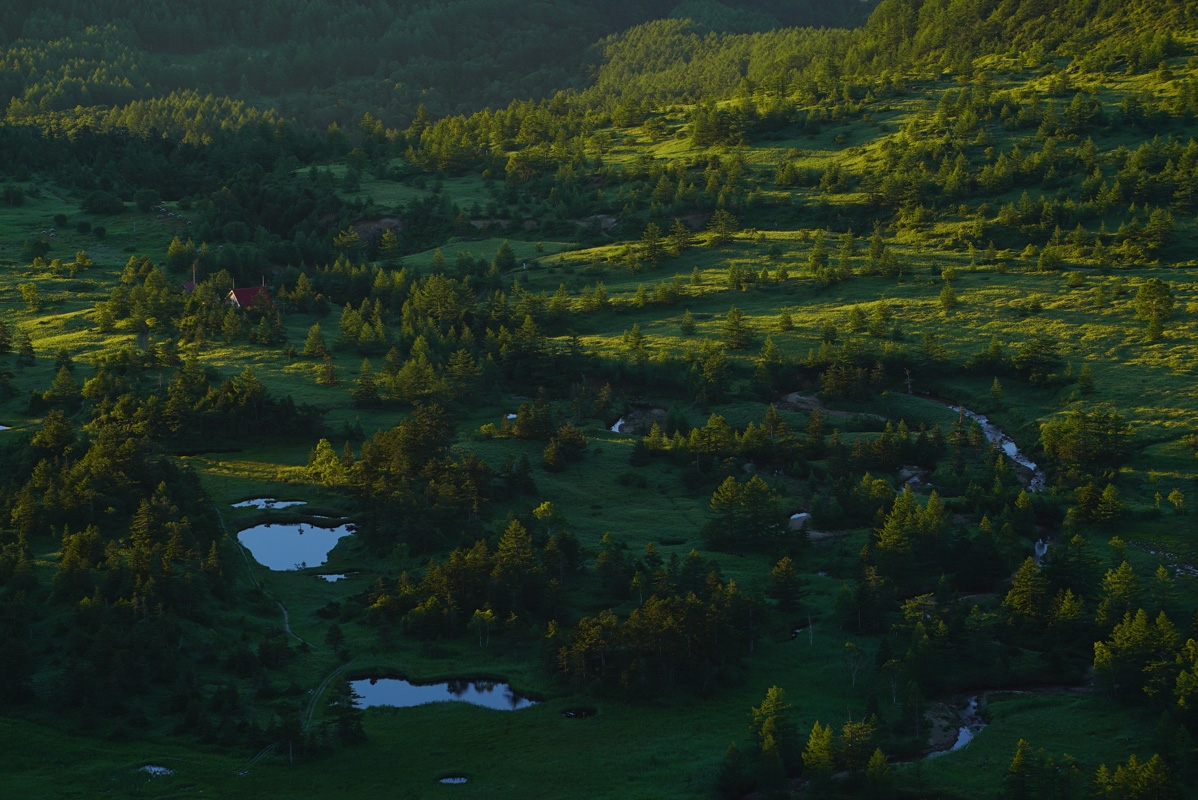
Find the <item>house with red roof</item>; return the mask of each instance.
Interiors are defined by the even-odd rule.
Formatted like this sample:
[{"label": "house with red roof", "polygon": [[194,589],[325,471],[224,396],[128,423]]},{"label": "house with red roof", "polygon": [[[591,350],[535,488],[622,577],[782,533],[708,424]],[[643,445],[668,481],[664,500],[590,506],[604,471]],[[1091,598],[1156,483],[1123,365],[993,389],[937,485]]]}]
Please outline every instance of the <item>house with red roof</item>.
[{"label": "house with red roof", "polygon": [[226,298],[227,302],[237,308],[246,309],[251,307],[261,299],[267,303],[273,305],[273,302],[266,287],[235,288],[231,289]]}]

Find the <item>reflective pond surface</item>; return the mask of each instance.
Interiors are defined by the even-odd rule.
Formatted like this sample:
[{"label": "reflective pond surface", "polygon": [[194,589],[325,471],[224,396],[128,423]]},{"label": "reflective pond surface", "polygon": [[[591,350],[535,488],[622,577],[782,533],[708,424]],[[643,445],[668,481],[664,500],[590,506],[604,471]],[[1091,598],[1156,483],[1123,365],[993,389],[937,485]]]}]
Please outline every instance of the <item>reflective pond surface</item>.
[{"label": "reflective pond surface", "polygon": [[439,783],[450,785],[458,785],[467,783],[468,779],[464,776],[456,775],[454,776],[447,776],[439,779]]},{"label": "reflective pond surface", "polygon": [[334,583],[347,578],[347,574],[322,574],[315,577],[317,577],[331,583]]},{"label": "reflective pond surface", "polygon": [[534,705],[534,702],[515,693],[508,684],[484,681],[451,681],[442,683],[419,685],[402,679],[382,678],[373,678],[351,681],[352,688],[362,699],[356,702],[357,707],[364,708],[378,706],[409,707],[444,701],[465,702],[499,710],[516,710]]},{"label": "reflective pond surface", "polygon": [[284,571],[320,566],[327,561],[328,554],[341,538],[352,534],[351,525],[343,525],[333,528],[318,527],[305,523],[286,524],[264,524],[240,531],[237,536],[240,543],[248,549],[257,562],[273,570]]},{"label": "reflective pond surface", "polygon": [[256,498],[232,504],[232,507],[237,508],[280,509],[307,504],[307,501],[282,501],[272,498]]}]

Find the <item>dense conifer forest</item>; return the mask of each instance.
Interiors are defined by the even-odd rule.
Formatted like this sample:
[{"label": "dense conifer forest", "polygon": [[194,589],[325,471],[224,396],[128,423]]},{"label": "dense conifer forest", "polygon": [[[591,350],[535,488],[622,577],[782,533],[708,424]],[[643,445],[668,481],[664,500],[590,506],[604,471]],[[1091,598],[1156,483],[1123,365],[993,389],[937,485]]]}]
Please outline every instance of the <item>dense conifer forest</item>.
[{"label": "dense conifer forest", "polygon": [[[1198,336],[1198,3],[1173,0],[947,0],[544,3],[272,0],[255,4],[13,0],[0,9],[0,717],[0,786],[6,796],[264,797],[461,794],[514,797],[1194,798],[1198,732],[1198,400],[1194,381]],[[506,699],[499,710],[458,702],[397,707],[373,694],[401,679]]]}]

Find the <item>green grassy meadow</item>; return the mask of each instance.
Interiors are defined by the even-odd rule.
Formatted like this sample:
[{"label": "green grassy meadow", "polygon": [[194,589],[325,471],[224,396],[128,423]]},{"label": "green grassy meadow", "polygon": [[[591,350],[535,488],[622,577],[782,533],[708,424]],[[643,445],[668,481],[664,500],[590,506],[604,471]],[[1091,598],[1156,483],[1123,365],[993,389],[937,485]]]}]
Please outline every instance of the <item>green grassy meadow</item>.
[{"label": "green grassy meadow", "polygon": [[[212,631],[188,626],[181,638],[222,640],[238,627],[264,636],[280,630],[286,613],[296,657],[269,679],[274,698],[251,707],[261,721],[286,708],[313,707],[322,722],[321,681],[345,665],[325,640],[334,621],[345,633],[352,677],[391,672],[422,683],[474,675],[501,678],[538,702],[531,708],[505,713],[456,703],[365,712],[366,743],[293,765],[282,745],[263,756],[176,736],[158,720],[111,740],[92,735],[98,727],[33,709],[25,719],[0,717],[0,793],[7,797],[291,797],[709,798],[721,757],[730,743],[751,746],[750,712],[774,685],[786,690],[796,728],[804,735],[816,720],[838,726],[878,708],[884,725],[895,726],[903,709],[874,665],[878,638],[850,635],[833,622],[840,589],[854,586],[869,528],[851,528],[806,549],[801,570],[810,588],[802,615],[771,614],[745,664],[709,694],[680,690],[640,703],[588,692],[557,678],[542,625],[534,636],[498,635],[483,649],[473,635],[427,642],[316,612],[423,569],[428,559],[397,550],[383,557],[347,536],[321,566],[281,573],[255,564],[235,541],[236,532],[256,524],[353,515],[359,510],[347,492],[313,484],[305,470],[315,440],[269,442],[178,458],[197,472],[227,532],[221,555],[247,605],[214,608]],[[1128,559],[1141,575],[1198,562],[1198,518],[1157,506],[1173,488],[1198,497],[1198,463],[1186,439],[1198,430],[1198,279],[1193,272],[1198,223],[1178,214],[1176,241],[1158,262],[1119,267],[1080,259],[1048,273],[1007,243],[992,262],[959,246],[966,215],[895,225],[887,243],[901,268],[897,279],[865,274],[869,231],[859,231],[849,279],[823,287],[806,267],[818,227],[808,215],[818,202],[824,220],[867,201],[865,193],[765,186],[771,204],[725,246],[711,247],[702,231],[679,257],[627,265],[635,234],[597,245],[580,235],[495,224],[403,258],[403,268],[427,276],[438,251],[450,266],[461,252],[490,262],[507,239],[519,264],[501,284],[548,297],[564,286],[572,302],[567,321],[550,331],[548,345],[565,352],[576,339],[613,376],[638,370],[623,335],[639,325],[650,363],[684,370],[706,342],[719,343],[729,309],[740,309],[754,332],[751,347],[729,352],[731,378],[724,397],[708,409],[674,395],[618,392],[613,414],[635,408],[676,408],[696,427],[716,412],[738,429],[763,419],[767,405],[751,386],[755,361],[768,336],[790,366],[803,362],[832,330],[839,342],[915,358],[930,336],[956,366],[997,340],[1011,350],[1038,333],[1058,343],[1061,379],[1047,387],[1004,376],[1001,399],[990,394],[994,376],[955,369],[886,377],[892,389],[865,401],[827,405],[828,423],[851,442],[891,421],[948,428],[956,418],[943,399],[986,414],[1038,460],[1040,425],[1066,409],[1109,402],[1135,430],[1134,451],[1115,479],[1129,513],[1117,528],[1086,534],[1106,566],[1113,533],[1129,542]],[[130,325],[100,334],[94,307],[111,293],[131,255],[163,261],[172,236],[187,236],[186,213],[170,203],[175,219],[135,210],[104,217],[80,213],[78,195],[37,176],[23,183],[25,205],[0,213],[0,317],[31,339],[37,358],[29,367],[0,355],[16,393],[0,403],[0,437],[32,434],[44,419],[29,412],[29,395],[51,385],[58,350],[69,351],[82,384],[94,357],[144,345]],[[707,552],[700,530],[711,515],[710,491],[687,488],[677,463],[629,466],[637,436],[609,431],[610,419],[586,418],[586,455],[560,473],[539,467],[543,443],[485,435],[526,400],[490,384],[456,408],[457,447],[493,465],[524,455],[535,465],[536,496],[500,498],[493,506],[490,533],[549,500],[587,553],[587,569],[562,587],[571,608],[587,615],[610,608],[623,619],[637,607],[632,598],[612,602],[598,591],[594,557],[608,533],[636,558],[652,543],[665,559],[699,550],[745,592],[761,597],[776,555]],[[1041,687],[1031,658],[1016,671],[1027,683],[990,693],[985,712],[989,724],[966,749],[937,758],[891,765],[907,797],[988,797],[1001,782],[1017,741],[1076,758],[1085,777],[1104,764],[1153,755],[1154,713],[1114,702],[1089,687]],[[335,345],[330,356],[339,384],[317,385],[323,361],[274,348],[217,339],[179,352],[230,378],[249,366],[273,394],[323,409],[323,432],[338,451],[355,425],[367,436],[397,425],[406,408],[359,409],[350,397],[364,354]],[[836,164],[852,173],[878,162],[893,133],[930,110],[931,98],[954,83],[925,81],[861,121],[827,126],[814,137],[794,131],[741,150],[745,163],[761,182],[784,160],[817,171]],[[341,193],[387,209],[428,196],[433,187],[464,209],[492,201],[497,181],[476,176],[383,180],[363,173],[359,192]],[[645,153],[668,162],[730,153],[728,148],[695,149],[686,139],[615,130],[605,163],[624,168]],[[1176,307],[1156,342],[1136,314],[1135,291],[1152,277],[1170,282]],[[286,342],[298,348],[315,322],[334,340],[339,308],[329,314],[285,313]],[[787,515],[805,509],[812,496],[807,480],[774,475],[769,481]],[[21,244],[48,231],[64,213],[45,260],[62,259],[61,274],[32,266]],[[885,338],[850,329],[850,313],[885,305],[893,316]],[[36,547],[38,579],[50,584],[62,554],[54,541]],[[258,497],[308,501],[308,506],[284,510],[233,509],[232,503]],[[1182,575],[1175,588],[1188,609],[1198,606],[1198,579]],[[1093,86],[1104,93],[1136,91],[1145,81],[1131,75]],[[867,666],[853,679],[843,653],[849,641],[865,651]],[[603,282],[609,307],[584,313],[582,296]],[[776,396],[817,390],[794,369]],[[731,268],[769,276],[740,290],[727,280]],[[1119,131],[1094,137],[1103,151],[1137,141]],[[780,417],[795,431],[809,423],[809,411],[783,410]],[[652,298],[658,283],[676,284],[678,299],[663,305]],[[171,379],[166,369],[140,377],[146,392]],[[63,664],[39,677],[38,691],[52,693]],[[957,304],[947,309],[940,297],[950,268]],[[95,264],[70,275],[69,263],[84,250]],[[1075,377],[1086,366],[1093,376],[1093,390],[1083,394]],[[592,718],[568,719],[562,711],[594,707]],[[1009,85],[1038,85],[1036,75],[1016,74]],[[977,604],[997,614],[999,598],[987,594]],[[79,222],[105,228],[104,237],[78,231]],[[39,299],[30,305],[19,286],[33,283]],[[1019,200],[1020,188],[994,199],[994,206]],[[175,770],[167,777],[140,771],[147,764]],[[839,238],[831,232],[824,243],[834,262]],[[955,696],[927,700],[959,708],[965,699]],[[465,786],[439,785],[449,775],[467,776]],[[348,573],[344,581],[326,583],[321,573]],[[696,329],[684,334],[681,321],[689,310]],[[667,113],[672,132],[684,119]],[[340,181],[348,166],[330,165]]]}]

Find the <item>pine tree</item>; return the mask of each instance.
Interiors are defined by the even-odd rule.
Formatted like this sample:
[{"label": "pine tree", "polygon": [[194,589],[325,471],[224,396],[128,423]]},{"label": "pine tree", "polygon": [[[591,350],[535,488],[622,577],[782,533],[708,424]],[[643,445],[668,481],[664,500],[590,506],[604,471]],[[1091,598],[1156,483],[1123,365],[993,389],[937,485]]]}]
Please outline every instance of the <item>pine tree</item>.
[{"label": "pine tree", "polygon": [[373,376],[373,368],[368,359],[363,359],[356,387],[351,392],[351,397],[357,407],[368,407],[376,405],[379,401],[379,396],[376,383]]},{"label": "pine tree", "polygon": [[304,356],[316,358],[324,358],[328,356],[329,352],[324,340],[320,324],[315,322],[310,328],[307,334],[302,352]]},{"label": "pine tree", "polygon": [[642,259],[649,263],[656,264],[662,260],[665,252],[662,243],[662,233],[659,226],[655,222],[650,222],[643,232],[640,243],[640,254]]},{"label": "pine tree", "polygon": [[1049,585],[1040,568],[1030,556],[1024,562],[1017,571],[1011,588],[1001,604],[1016,616],[1034,619],[1042,618],[1047,611]]},{"label": "pine tree", "polygon": [[244,333],[244,327],[241,313],[236,309],[230,308],[223,317],[222,326],[222,333],[228,343],[240,338]]},{"label": "pine tree", "polygon": [[680,332],[684,335],[689,336],[694,334],[696,327],[694,318],[689,309],[684,312],[684,314],[680,324]]},{"label": "pine tree", "polygon": [[943,287],[939,295],[939,303],[943,311],[952,311],[958,304],[958,299],[955,291],[950,283],[946,282]]},{"label": "pine tree", "polygon": [[671,227],[667,243],[667,250],[671,256],[677,257],[690,248],[692,241],[692,237],[690,229],[688,225],[680,219],[676,218]]},{"label": "pine tree", "polygon": [[830,726],[821,726],[818,719],[814,724],[805,748],[802,754],[802,758],[806,772],[816,779],[829,778],[834,771],[836,762],[833,741],[833,732]]},{"label": "pine tree", "polygon": [[712,234],[708,244],[712,247],[721,246],[730,242],[739,230],[739,224],[734,216],[725,209],[718,209],[709,222],[708,229]]},{"label": "pine tree", "polygon": [[866,765],[865,778],[866,786],[870,796],[877,798],[889,797],[893,790],[893,779],[887,758],[881,748],[876,748]]},{"label": "pine tree", "polygon": [[35,362],[36,356],[32,341],[27,332],[21,332],[18,340],[17,359],[18,366],[32,366]]},{"label": "pine tree", "polygon": [[745,349],[752,343],[753,332],[744,315],[739,309],[734,306],[730,309],[725,318],[722,328],[723,340],[730,349]]},{"label": "pine tree", "polygon": [[783,556],[771,570],[765,595],[776,601],[778,610],[785,613],[795,612],[799,607],[800,601],[805,592],[804,583],[799,575],[792,559],[788,556]]},{"label": "pine tree", "polygon": [[1020,739],[1017,743],[1016,751],[1010,763],[1004,780],[1002,796],[1006,800],[1030,800],[1034,795],[1034,785],[1033,778],[1035,770],[1034,757],[1030,746],[1026,740]]},{"label": "pine tree", "polygon": [[316,383],[322,386],[334,386],[338,384],[338,380],[336,368],[331,358],[326,356],[320,368],[318,368]]},{"label": "pine tree", "polygon": [[61,366],[58,371],[45,398],[56,404],[67,405],[77,402],[80,397],[80,387],[71,374],[70,370],[65,366]]},{"label": "pine tree", "polygon": [[2,320],[0,320],[0,355],[5,355],[12,352],[12,346],[13,342],[11,328]]},{"label": "pine tree", "polygon": [[498,249],[492,263],[501,272],[509,271],[515,268],[516,264],[516,258],[509,241],[505,239],[501,244]]}]

